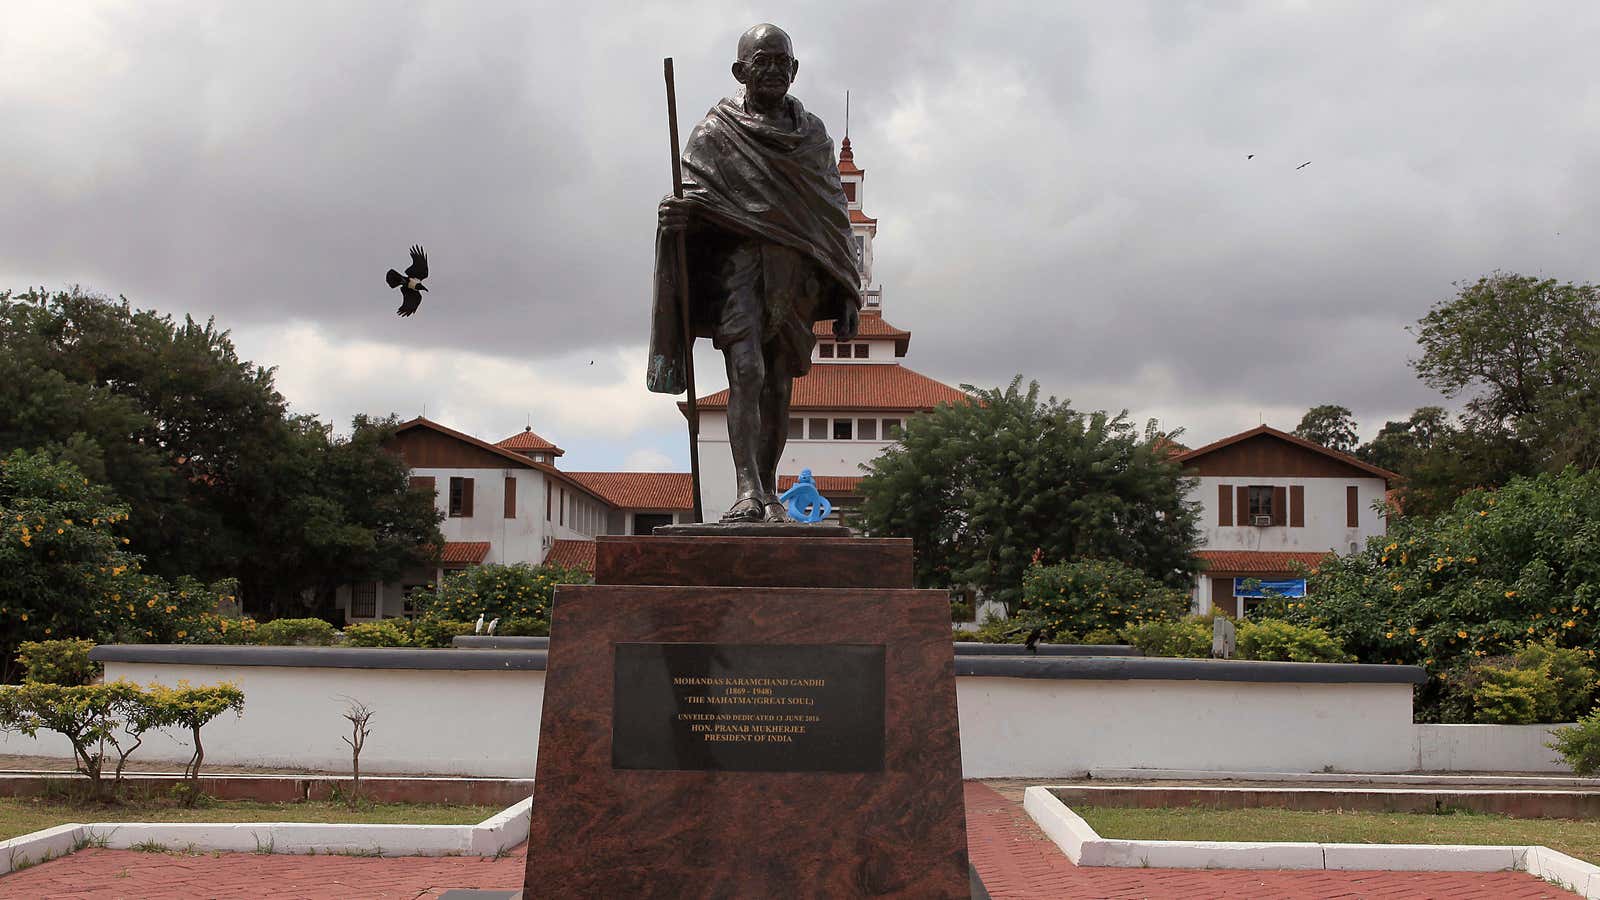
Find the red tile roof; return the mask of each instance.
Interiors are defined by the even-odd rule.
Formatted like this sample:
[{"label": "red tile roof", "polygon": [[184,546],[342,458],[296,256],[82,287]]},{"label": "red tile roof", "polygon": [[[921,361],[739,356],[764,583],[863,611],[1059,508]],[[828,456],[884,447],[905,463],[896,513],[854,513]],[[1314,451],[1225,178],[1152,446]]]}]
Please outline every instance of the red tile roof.
[{"label": "red tile roof", "polygon": [[1393,472],[1367,463],[1351,455],[1330,449],[1322,445],[1270,427],[1263,424],[1182,454],[1174,458],[1181,463],[1188,463],[1201,456],[1257,436],[1266,435],[1326,456],[1390,482],[1399,480],[1399,476]]},{"label": "red tile roof", "polygon": [[[942,403],[964,403],[969,399],[965,393],[898,364],[855,363],[814,365],[808,374],[794,380],[791,393],[791,410],[915,411],[930,410]],[[699,399],[699,407],[703,410],[727,409],[728,393],[727,389]],[[686,404],[680,403],[680,409],[686,411]]]},{"label": "red tile roof", "polygon": [[639,472],[567,472],[569,476],[577,480],[616,507],[634,509],[687,510],[693,509],[691,473]]},{"label": "red tile roof", "polygon": [[596,543],[591,540],[559,539],[554,541],[543,561],[544,565],[555,565],[567,568],[578,569],[593,573],[595,565]]},{"label": "red tile roof", "polygon": [[463,542],[447,541],[444,545],[440,559],[441,565],[472,565],[481,564],[485,558],[490,548],[490,542],[484,541]]},{"label": "red tile roof", "polygon": [[1333,551],[1319,552],[1217,550],[1199,550],[1194,555],[1205,563],[1206,570],[1210,572],[1244,575],[1258,574],[1263,575],[1286,574],[1293,572],[1297,563],[1312,569]]},{"label": "red tile roof", "polygon": [[878,220],[875,218],[866,216],[861,210],[852,208],[848,211],[850,220],[853,224],[875,224]]},{"label": "red tile roof", "polygon": [[853,152],[848,136],[841,141],[839,159],[839,170],[841,174],[863,174],[864,170],[857,167],[853,160]]},{"label": "red tile roof", "polygon": [[524,432],[516,434],[496,442],[495,446],[519,452],[534,451],[549,451],[554,457],[563,455],[564,451],[548,440],[531,431],[531,426],[525,428]]},{"label": "red tile roof", "polygon": [[[860,318],[860,324],[857,337],[870,339],[879,338],[894,338],[896,347],[895,352],[896,357],[904,357],[908,349],[911,333],[893,326],[886,322],[878,312],[862,311]],[[817,321],[813,328],[814,334],[820,339],[832,339],[834,319]]]},{"label": "red tile roof", "polygon": [[[819,475],[812,478],[819,491],[826,497],[858,496],[862,476],[841,476]],[[792,487],[797,481],[797,475],[778,475],[778,488],[780,492]]]}]

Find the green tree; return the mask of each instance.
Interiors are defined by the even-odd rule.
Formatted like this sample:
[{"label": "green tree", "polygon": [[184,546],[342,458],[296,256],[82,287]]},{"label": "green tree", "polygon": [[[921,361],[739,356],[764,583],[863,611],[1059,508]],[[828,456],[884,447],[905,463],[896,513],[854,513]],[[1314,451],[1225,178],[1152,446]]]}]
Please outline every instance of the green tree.
[{"label": "green tree", "polygon": [[1031,563],[1086,559],[1116,560],[1170,586],[1186,586],[1195,568],[1196,508],[1185,499],[1187,481],[1166,452],[1141,437],[1124,414],[1081,413],[1052,397],[1041,402],[1036,382],[1022,390],[1020,376],[1003,389],[981,390],[964,384],[970,403],[946,405],[911,420],[900,442],[872,463],[862,485],[864,526],[870,534],[913,538],[917,583],[927,587],[971,586],[1012,608],[1020,601],[1024,574]]},{"label": "green tree", "polygon": [[1355,451],[1359,442],[1358,426],[1351,411],[1344,406],[1325,404],[1310,408],[1303,417],[1293,433],[1297,436],[1339,452],[1351,453]]},{"label": "green tree", "polygon": [[1414,330],[1423,355],[1412,363],[1424,381],[1450,398],[1465,398],[1468,428],[1476,432],[1498,436],[1521,447],[1534,467],[1555,472],[1570,464],[1586,470],[1600,465],[1600,287],[1498,272],[1459,288],[1456,297],[1436,304]]},{"label": "green tree", "polygon": [[440,541],[434,508],[409,493],[403,464],[378,447],[391,421],[358,420],[352,438],[337,438],[311,416],[290,416],[269,369],[239,359],[228,334],[208,321],[181,320],[76,290],[52,294],[0,292],[0,448],[44,449],[76,465],[89,480],[107,485],[132,516],[125,532],[150,574],[168,579],[192,575],[206,582],[234,576],[247,607],[272,614],[305,609],[299,598],[308,589],[330,590],[333,580],[390,578]]}]

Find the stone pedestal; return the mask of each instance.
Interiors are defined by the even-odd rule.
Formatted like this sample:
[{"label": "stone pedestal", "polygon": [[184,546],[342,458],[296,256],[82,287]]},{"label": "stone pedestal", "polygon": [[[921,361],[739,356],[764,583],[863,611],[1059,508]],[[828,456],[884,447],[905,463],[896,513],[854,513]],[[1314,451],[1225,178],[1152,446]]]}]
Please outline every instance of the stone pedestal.
[{"label": "stone pedestal", "polygon": [[[942,592],[910,590],[910,543],[847,538],[640,537],[603,539],[597,553],[597,585],[558,588],[554,604],[525,888],[528,897],[969,897],[948,597]],[[728,586],[732,580],[753,580],[766,586]],[[843,586],[844,574],[869,586]]]}]

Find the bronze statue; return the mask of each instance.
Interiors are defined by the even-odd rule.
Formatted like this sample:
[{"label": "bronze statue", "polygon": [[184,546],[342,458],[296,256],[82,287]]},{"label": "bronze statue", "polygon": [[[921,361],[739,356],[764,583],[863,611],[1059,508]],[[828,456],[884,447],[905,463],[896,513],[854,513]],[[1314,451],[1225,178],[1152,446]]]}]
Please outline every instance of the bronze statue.
[{"label": "bronze statue", "polygon": [[809,371],[816,321],[834,320],[834,338],[841,341],[853,338],[859,326],[860,276],[855,264],[847,208],[831,141],[822,122],[787,92],[799,68],[789,36],[775,25],[761,24],[742,35],[731,71],[744,90],[714,106],[690,135],[682,153],[683,197],[663,199],[659,207],[652,328],[647,384],[650,391],[673,394],[686,391],[685,350],[674,253],[678,233],[686,235],[690,327],[695,337],[708,336],[724,354],[729,386],[728,423],[738,495],[722,522],[783,522],[787,518],[778,497],[776,471],[786,440],[792,379]]}]

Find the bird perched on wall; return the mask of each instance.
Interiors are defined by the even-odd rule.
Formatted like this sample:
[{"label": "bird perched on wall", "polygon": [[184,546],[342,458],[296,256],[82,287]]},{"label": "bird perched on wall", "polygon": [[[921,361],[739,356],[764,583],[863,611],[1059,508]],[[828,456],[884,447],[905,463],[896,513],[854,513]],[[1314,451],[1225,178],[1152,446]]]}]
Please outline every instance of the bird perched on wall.
[{"label": "bird perched on wall", "polygon": [[497,626],[500,620],[497,616],[488,623],[485,629],[485,634],[491,636],[495,634]]},{"label": "bird perched on wall", "polygon": [[474,628],[474,634],[477,635],[482,633],[484,626],[484,614],[480,612],[480,615],[476,621]]},{"label": "bird perched on wall", "polygon": [[421,292],[429,290],[422,282],[429,274],[427,258],[424,250],[417,244],[410,248],[411,263],[403,275],[392,268],[386,273],[387,283],[391,289],[398,287],[401,291],[403,300],[402,304],[397,310],[397,314],[403,317],[411,316],[419,307],[421,302]]}]

